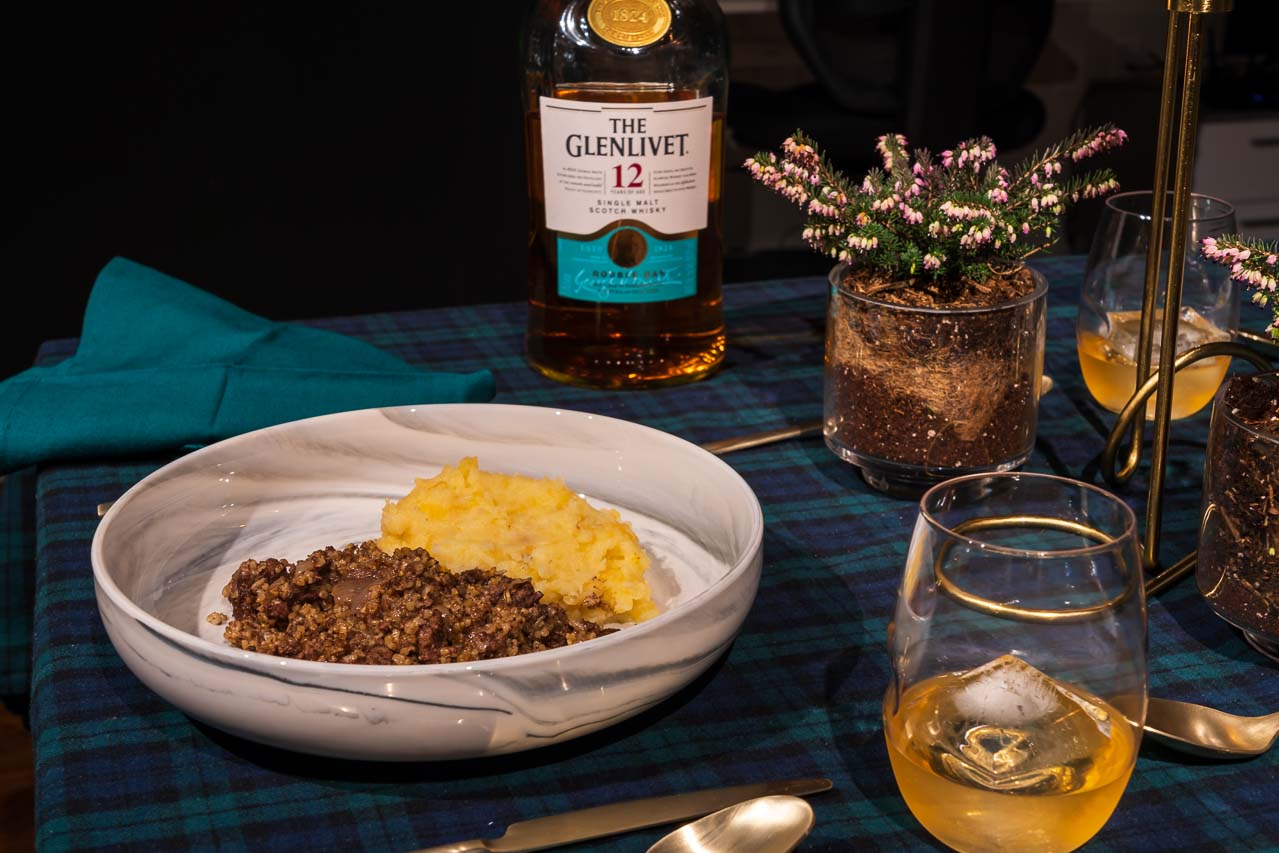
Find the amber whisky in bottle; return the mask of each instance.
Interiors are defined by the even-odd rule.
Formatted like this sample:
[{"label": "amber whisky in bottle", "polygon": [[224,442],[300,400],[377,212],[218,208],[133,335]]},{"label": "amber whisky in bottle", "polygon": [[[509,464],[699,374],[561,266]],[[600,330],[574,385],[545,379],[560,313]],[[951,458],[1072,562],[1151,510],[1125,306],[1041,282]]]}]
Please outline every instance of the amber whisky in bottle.
[{"label": "amber whisky in bottle", "polygon": [[618,388],[675,384],[705,377],[722,362],[725,344],[722,304],[722,135],[727,86],[724,18],[715,0],[538,0],[531,12],[525,37],[526,144],[530,205],[528,358],[535,369],[556,380],[595,387]]}]

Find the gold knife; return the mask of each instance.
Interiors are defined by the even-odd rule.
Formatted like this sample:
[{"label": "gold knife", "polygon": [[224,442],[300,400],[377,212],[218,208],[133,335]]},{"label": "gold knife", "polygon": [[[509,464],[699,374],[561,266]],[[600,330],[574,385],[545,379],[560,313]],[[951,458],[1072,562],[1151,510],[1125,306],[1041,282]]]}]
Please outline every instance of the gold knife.
[{"label": "gold knife", "polygon": [[749,799],[777,794],[800,795],[824,792],[834,787],[828,778],[806,779],[757,783],[671,795],[632,800],[513,823],[501,837],[489,840],[475,839],[420,849],[412,853],[525,853],[659,825],[697,818]]}]

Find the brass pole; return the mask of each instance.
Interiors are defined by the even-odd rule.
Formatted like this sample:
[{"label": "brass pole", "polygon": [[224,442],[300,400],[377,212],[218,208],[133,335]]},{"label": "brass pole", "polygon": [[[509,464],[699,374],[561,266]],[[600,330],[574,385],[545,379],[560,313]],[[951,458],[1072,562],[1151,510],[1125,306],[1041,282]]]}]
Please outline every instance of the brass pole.
[{"label": "brass pole", "polygon": [[[1191,186],[1195,156],[1201,68],[1204,50],[1201,15],[1191,12],[1186,26],[1185,59],[1176,168],[1173,181],[1173,210],[1171,226],[1171,242],[1161,341],[1161,352],[1164,359],[1175,353],[1180,313]],[[1144,562],[1152,570],[1159,562],[1165,470],[1171,419],[1172,398],[1175,370],[1164,370],[1160,372],[1155,402],[1154,435],[1146,511]]]},{"label": "brass pole", "polygon": [[[1170,11],[1167,31],[1165,61],[1162,85],[1160,117],[1168,117],[1160,122],[1157,136],[1156,165],[1152,192],[1151,233],[1147,253],[1137,361],[1136,385],[1140,385],[1150,374],[1163,240],[1168,171],[1171,151],[1172,130],[1176,123],[1177,85],[1180,74],[1176,61],[1188,12]],[[1107,478],[1114,485],[1124,483],[1132,476],[1140,462],[1145,426],[1144,417],[1133,422],[1129,452],[1124,466]]]}]

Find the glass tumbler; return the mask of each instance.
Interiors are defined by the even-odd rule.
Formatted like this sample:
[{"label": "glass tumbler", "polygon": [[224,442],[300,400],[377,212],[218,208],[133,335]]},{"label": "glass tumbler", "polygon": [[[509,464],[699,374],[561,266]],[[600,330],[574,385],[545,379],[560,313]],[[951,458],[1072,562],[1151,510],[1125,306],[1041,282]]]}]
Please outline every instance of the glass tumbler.
[{"label": "glass tumbler", "polygon": [[1122,795],[1135,764],[1146,707],[1146,611],[1134,514],[1125,503],[1099,488],[1062,478],[1024,472],[964,476],[936,486],[923,495],[889,632],[892,678],[883,707],[884,732],[895,777],[911,813],[939,840],[960,851],[1069,851],[1083,844],[1106,823]]},{"label": "glass tumbler", "polygon": [[[1081,369],[1088,391],[1101,406],[1118,413],[1137,388],[1137,357],[1147,252],[1152,232],[1152,192],[1121,193],[1107,199],[1089,254],[1077,317],[1077,345]],[[1199,250],[1202,238],[1236,231],[1234,208],[1220,199],[1192,193],[1185,256],[1182,299],[1176,348],[1178,354],[1206,342],[1230,340],[1238,329],[1239,303],[1238,286],[1229,276],[1229,269],[1203,259]],[[1211,401],[1230,363],[1225,356],[1199,361],[1176,374],[1171,415],[1175,419],[1189,417]],[[1172,196],[1169,192],[1165,212],[1152,370],[1160,365],[1160,333],[1171,242]],[[1146,419],[1153,418],[1155,401],[1153,395],[1147,405]]]}]

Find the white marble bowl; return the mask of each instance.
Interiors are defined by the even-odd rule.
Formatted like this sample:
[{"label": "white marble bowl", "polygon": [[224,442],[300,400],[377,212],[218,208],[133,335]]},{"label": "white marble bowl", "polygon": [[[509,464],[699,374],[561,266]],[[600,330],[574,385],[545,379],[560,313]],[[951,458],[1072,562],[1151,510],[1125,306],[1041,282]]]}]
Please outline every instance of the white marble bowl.
[{"label": "white marble bowl", "polygon": [[[248,739],[312,754],[370,760],[457,759],[524,750],[577,737],[630,717],[668,697],[710,666],[734,638],[755,597],[761,565],[762,513],[753,491],[727,464],[686,441],[637,424],[576,412],[521,406],[459,404],[356,411],[290,423],[220,442],[170,463],[129,490],[104,517],[92,544],[92,560],[99,611],[111,640],[126,665],[149,687],[197,720]],[[466,455],[478,456],[482,469],[561,479],[594,504],[619,508],[654,560],[648,578],[662,615],[605,637],[556,650],[475,663],[404,666],[345,665],[293,660],[230,648],[204,617],[212,610],[229,611],[220,590],[243,559],[273,557],[298,559],[318,548],[376,537],[384,500],[405,495],[416,477],[430,476]]]}]

